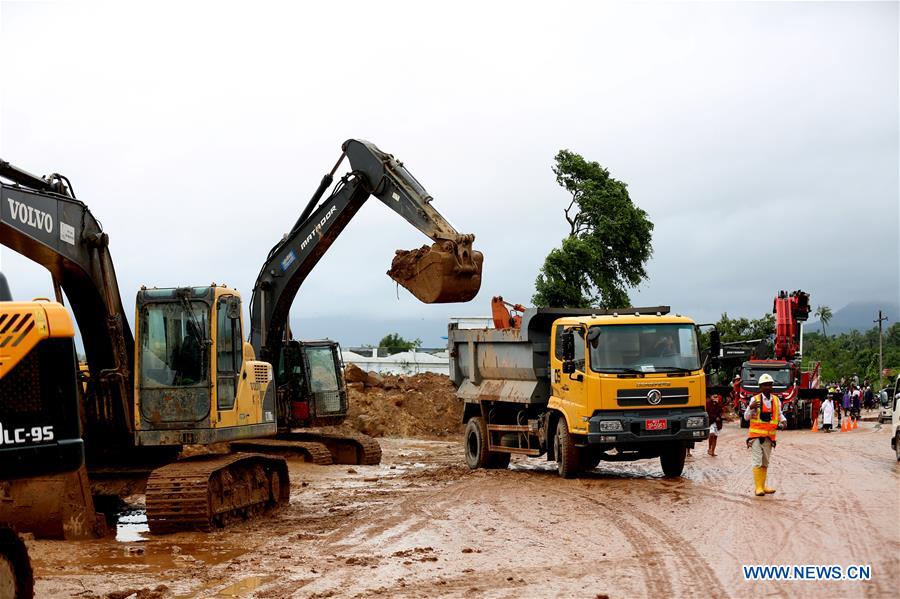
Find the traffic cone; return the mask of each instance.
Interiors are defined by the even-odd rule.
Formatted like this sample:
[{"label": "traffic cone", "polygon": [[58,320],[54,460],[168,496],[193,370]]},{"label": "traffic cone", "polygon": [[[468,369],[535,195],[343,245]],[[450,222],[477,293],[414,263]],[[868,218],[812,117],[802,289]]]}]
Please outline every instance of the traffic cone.
[{"label": "traffic cone", "polygon": [[843,418],[841,421],[841,432],[847,432],[848,430],[847,426],[848,422],[848,418]]},{"label": "traffic cone", "polygon": [[854,419],[856,418],[852,419],[852,430],[856,430],[858,427],[858,423],[856,419]]},{"label": "traffic cone", "polygon": [[817,432],[818,430],[817,419],[813,419],[811,431],[813,432]]}]

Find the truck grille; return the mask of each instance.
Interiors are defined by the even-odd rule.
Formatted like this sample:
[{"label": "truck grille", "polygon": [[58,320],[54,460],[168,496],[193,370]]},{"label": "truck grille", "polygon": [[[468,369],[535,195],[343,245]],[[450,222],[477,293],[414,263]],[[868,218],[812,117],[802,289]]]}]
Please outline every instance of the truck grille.
[{"label": "truck grille", "polygon": [[687,388],[661,388],[656,390],[660,395],[660,401],[657,403],[650,403],[649,396],[652,390],[650,389],[620,389],[617,393],[617,402],[619,406],[627,407],[644,406],[659,406],[686,405],[689,400],[689,392]]}]

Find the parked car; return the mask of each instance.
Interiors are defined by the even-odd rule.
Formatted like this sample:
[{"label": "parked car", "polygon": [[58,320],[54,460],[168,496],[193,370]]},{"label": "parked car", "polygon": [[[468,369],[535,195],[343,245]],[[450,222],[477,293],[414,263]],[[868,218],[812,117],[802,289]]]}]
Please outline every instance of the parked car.
[{"label": "parked car", "polygon": [[880,423],[891,422],[893,411],[893,399],[894,391],[893,387],[886,387],[880,391],[879,397],[880,411],[878,421]]}]

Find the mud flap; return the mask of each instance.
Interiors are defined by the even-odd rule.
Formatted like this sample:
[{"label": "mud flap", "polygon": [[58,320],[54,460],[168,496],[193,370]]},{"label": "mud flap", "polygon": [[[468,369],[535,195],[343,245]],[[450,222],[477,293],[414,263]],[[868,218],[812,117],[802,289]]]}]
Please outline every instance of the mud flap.
[{"label": "mud flap", "polygon": [[390,269],[387,274],[421,301],[428,304],[437,303],[465,302],[473,299],[480,289],[483,255],[471,249],[471,240],[466,243],[455,243],[451,241],[442,241],[413,250],[397,250]]},{"label": "mud flap", "polygon": [[30,532],[39,538],[71,540],[103,537],[107,532],[104,518],[95,511],[86,469],[83,465],[79,470],[69,473],[43,476],[0,483],[0,520],[12,523],[19,532]]}]

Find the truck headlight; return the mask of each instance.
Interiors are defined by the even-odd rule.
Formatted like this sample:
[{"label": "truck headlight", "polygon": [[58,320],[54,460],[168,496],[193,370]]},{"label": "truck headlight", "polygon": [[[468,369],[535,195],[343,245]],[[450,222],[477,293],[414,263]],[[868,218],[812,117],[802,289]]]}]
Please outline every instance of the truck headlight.
[{"label": "truck headlight", "polygon": [[601,432],[622,432],[623,430],[622,423],[619,421],[601,421],[599,424],[599,428]]},{"label": "truck headlight", "polygon": [[686,428],[701,428],[705,427],[706,423],[705,421],[705,417],[701,416],[697,416],[693,417],[689,417],[686,421]]}]

